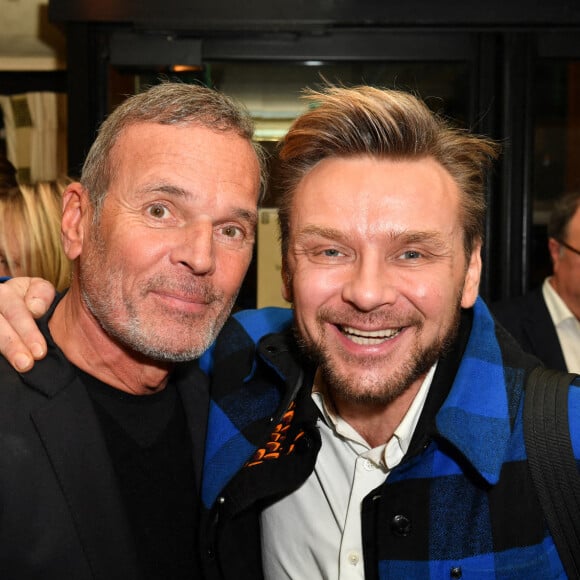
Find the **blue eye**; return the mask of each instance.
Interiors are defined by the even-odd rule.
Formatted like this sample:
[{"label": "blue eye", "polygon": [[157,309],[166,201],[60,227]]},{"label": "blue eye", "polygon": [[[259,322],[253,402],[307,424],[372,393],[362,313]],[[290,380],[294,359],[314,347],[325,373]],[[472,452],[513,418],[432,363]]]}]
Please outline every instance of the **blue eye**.
[{"label": "blue eye", "polygon": [[404,252],[401,256],[402,259],[407,260],[411,260],[418,259],[422,257],[422,254],[419,252],[414,250],[411,250]]},{"label": "blue eye", "polygon": [[337,257],[341,255],[341,253],[339,250],[332,248],[331,249],[327,249],[323,251],[323,253],[325,256],[332,257]]}]

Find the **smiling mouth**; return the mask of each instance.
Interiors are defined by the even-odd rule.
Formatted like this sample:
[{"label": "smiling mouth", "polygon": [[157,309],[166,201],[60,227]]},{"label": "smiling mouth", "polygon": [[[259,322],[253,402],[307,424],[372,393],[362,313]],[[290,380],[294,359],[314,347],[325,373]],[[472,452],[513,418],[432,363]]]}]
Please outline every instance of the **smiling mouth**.
[{"label": "smiling mouth", "polygon": [[365,331],[346,326],[339,326],[340,331],[350,340],[356,344],[363,345],[377,345],[393,338],[401,332],[402,328],[392,329],[386,329],[370,331]]}]

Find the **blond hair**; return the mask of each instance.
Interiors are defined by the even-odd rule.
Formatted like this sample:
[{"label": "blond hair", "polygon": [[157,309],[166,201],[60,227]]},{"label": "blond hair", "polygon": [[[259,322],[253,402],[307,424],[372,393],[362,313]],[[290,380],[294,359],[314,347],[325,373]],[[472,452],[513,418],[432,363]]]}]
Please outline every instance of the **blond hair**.
[{"label": "blond hair", "polygon": [[311,105],[310,110],[298,117],[281,143],[279,175],[282,192],[279,214],[283,257],[287,253],[290,227],[291,204],[295,190],[301,180],[318,162],[331,157],[348,157],[364,155],[395,160],[433,158],[448,171],[460,189],[465,252],[469,257],[475,240],[483,238],[486,203],[484,190],[485,172],[499,152],[499,146],[491,140],[454,127],[432,112],[422,100],[406,92],[362,86],[350,88],[330,86],[321,91],[306,90],[305,98]]},{"label": "blond hair", "polygon": [[[45,181],[30,185],[22,185],[3,191],[0,197],[0,249],[4,255],[11,275],[17,274],[44,278],[50,281],[60,291],[64,290],[70,283],[71,264],[63,250],[61,240],[62,193],[70,180],[63,179],[55,181]],[[20,251],[20,265],[15,264],[15,257],[11,253],[8,235],[11,236],[12,245],[16,244]]]}]

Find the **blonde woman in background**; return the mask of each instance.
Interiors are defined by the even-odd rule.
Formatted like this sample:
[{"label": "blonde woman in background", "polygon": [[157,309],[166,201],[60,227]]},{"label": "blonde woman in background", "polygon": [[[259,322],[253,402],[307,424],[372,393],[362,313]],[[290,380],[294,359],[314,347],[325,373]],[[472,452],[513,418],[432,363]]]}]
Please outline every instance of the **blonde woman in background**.
[{"label": "blonde woman in background", "polygon": [[70,263],[62,249],[60,233],[62,194],[68,182],[66,179],[50,182],[41,182],[31,185],[19,185],[15,182],[9,186],[5,178],[0,189],[0,276],[30,276],[46,278],[52,282],[60,292],[68,286],[70,277]]}]

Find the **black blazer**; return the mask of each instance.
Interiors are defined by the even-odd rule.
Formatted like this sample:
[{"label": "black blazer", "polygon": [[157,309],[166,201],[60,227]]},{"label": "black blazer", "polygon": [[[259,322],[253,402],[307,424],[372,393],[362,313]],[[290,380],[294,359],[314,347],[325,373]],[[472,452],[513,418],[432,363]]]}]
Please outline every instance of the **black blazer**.
[{"label": "black blazer", "polygon": [[523,296],[496,303],[491,305],[492,312],[501,325],[505,327],[526,351],[536,355],[547,367],[567,371],[562,349],[555,328],[543,296],[541,287],[540,287]]},{"label": "black blazer", "polygon": [[[5,580],[118,580],[131,580],[139,578],[132,536],[98,419],[86,389],[77,377],[74,369],[55,345],[50,343],[47,357],[26,374],[18,374],[0,356],[0,579]],[[195,465],[199,480],[205,424],[196,425],[194,440]],[[194,397],[205,389],[193,388],[190,375],[178,380],[178,387],[183,397]],[[203,407],[198,401],[184,400],[186,410]]]}]

